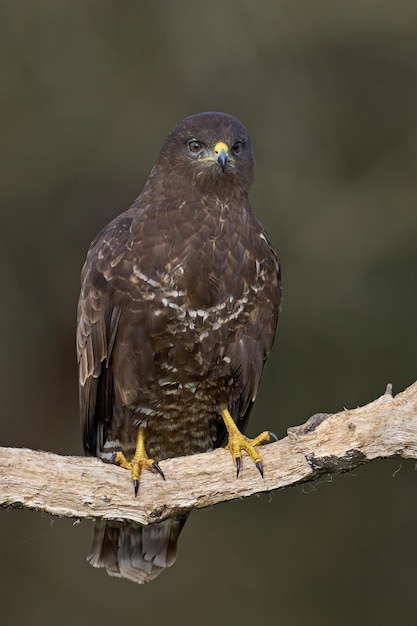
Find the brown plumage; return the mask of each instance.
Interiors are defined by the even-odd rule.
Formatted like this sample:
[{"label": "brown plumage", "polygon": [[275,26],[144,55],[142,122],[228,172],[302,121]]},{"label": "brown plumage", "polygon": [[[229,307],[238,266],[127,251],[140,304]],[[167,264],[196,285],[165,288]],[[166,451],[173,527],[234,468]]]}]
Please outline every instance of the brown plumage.
[{"label": "brown plumage", "polygon": [[[82,285],[78,308],[77,347],[79,365],[80,407],[85,453],[109,460],[118,449],[128,457],[134,455],[138,427],[144,427],[146,452],[155,460],[207,451],[224,443],[227,435],[220,411],[227,408],[240,430],[244,432],[260,381],[263,367],[274,340],[281,294],[279,267],[276,254],[263,228],[252,215],[248,195],[255,171],[250,137],[241,122],[223,113],[202,113],[184,119],[169,135],[143,190],[129,210],[114,219],[91,244],[82,273]],[[109,573],[139,582],[150,580],[175,560],[177,539],[187,516],[144,527],[128,523],[96,522],[89,560],[93,566],[106,567]]]}]

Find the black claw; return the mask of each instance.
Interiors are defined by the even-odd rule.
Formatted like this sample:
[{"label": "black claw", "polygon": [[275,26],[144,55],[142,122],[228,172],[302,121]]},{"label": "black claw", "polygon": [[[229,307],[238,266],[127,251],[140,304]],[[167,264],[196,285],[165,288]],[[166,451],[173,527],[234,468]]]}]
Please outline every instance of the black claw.
[{"label": "black claw", "polygon": [[270,431],[269,430],[269,435],[272,440],[276,442],[278,441],[278,437],[277,436],[274,432]]},{"label": "black claw", "polygon": [[258,470],[262,477],[263,479],[264,475],[263,470],[263,466],[261,461],[259,461],[255,464]]},{"label": "black claw", "polygon": [[133,481],[134,487],[135,497],[137,497],[139,486],[139,481],[140,480],[136,479]]},{"label": "black claw", "polygon": [[111,455],[110,462],[114,464],[116,459],[116,452],[115,452]]},{"label": "black claw", "polygon": [[159,473],[164,480],[166,480],[163,472],[158,463],[156,461],[152,463],[152,467]]},{"label": "black claw", "polygon": [[237,473],[236,474],[236,478],[240,477],[239,476],[241,465],[241,457],[236,457],[236,459],[235,460]]}]

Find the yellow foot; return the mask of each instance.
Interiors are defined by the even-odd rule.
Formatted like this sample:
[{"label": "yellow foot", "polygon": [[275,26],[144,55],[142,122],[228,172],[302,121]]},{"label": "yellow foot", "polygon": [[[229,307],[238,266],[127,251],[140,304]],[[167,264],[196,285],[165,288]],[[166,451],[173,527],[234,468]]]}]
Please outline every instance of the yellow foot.
[{"label": "yellow foot", "polygon": [[228,432],[228,444],[224,447],[231,452],[233,460],[237,470],[237,477],[239,476],[241,465],[241,450],[245,450],[255,464],[262,477],[263,477],[263,470],[262,459],[254,447],[258,445],[274,441],[278,439],[273,432],[265,431],[253,439],[248,438],[240,432],[227,409],[223,409],[221,413],[223,419]]},{"label": "yellow foot", "polygon": [[145,428],[139,428],[138,430],[135,454],[132,460],[129,463],[123,453],[119,451],[113,455],[112,462],[125,469],[131,470],[135,494],[137,496],[139,485],[139,477],[143,469],[148,469],[152,471],[157,471],[165,481],[165,477],[160,467],[157,462],[149,458],[146,452],[144,443],[145,435]]}]

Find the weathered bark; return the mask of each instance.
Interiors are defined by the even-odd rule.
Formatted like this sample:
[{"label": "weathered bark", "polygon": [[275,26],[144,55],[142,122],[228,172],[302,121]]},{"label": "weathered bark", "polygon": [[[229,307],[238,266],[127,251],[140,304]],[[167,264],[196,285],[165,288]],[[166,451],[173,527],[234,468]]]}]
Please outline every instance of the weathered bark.
[{"label": "weathered bark", "polygon": [[146,524],[161,520],[177,513],[213,505],[225,501],[283,488],[313,480],[323,473],[346,472],[362,464],[381,458],[417,458],[417,382],[393,398],[389,384],[385,395],[365,406],[331,415],[317,414],[301,426],[290,428],[286,438],[261,448],[265,475],[263,480],[249,458],[243,453],[241,474],[237,480],[229,452],[222,449],[194,456],[166,460],[160,464],[166,477],[166,482],[157,474],[146,471],[141,476],[139,494],[135,499],[129,472],[94,458],[62,456],[28,449],[0,448],[0,508],[19,507],[43,511],[54,515],[82,518],[126,519]]}]

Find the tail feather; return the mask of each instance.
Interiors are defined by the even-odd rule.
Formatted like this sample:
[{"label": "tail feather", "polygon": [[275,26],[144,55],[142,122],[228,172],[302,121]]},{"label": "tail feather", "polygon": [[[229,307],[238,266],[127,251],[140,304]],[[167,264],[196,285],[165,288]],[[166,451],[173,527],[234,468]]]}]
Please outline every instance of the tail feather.
[{"label": "tail feather", "polygon": [[92,541],[87,561],[95,567],[105,567],[109,575],[126,578],[140,584],[153,580],[166,568],[171,566],[175,562],[177,550],[177,540],[188,515],[172,518],[147,526],[142,526],[134,523],[98,520],[95,523]]}]

